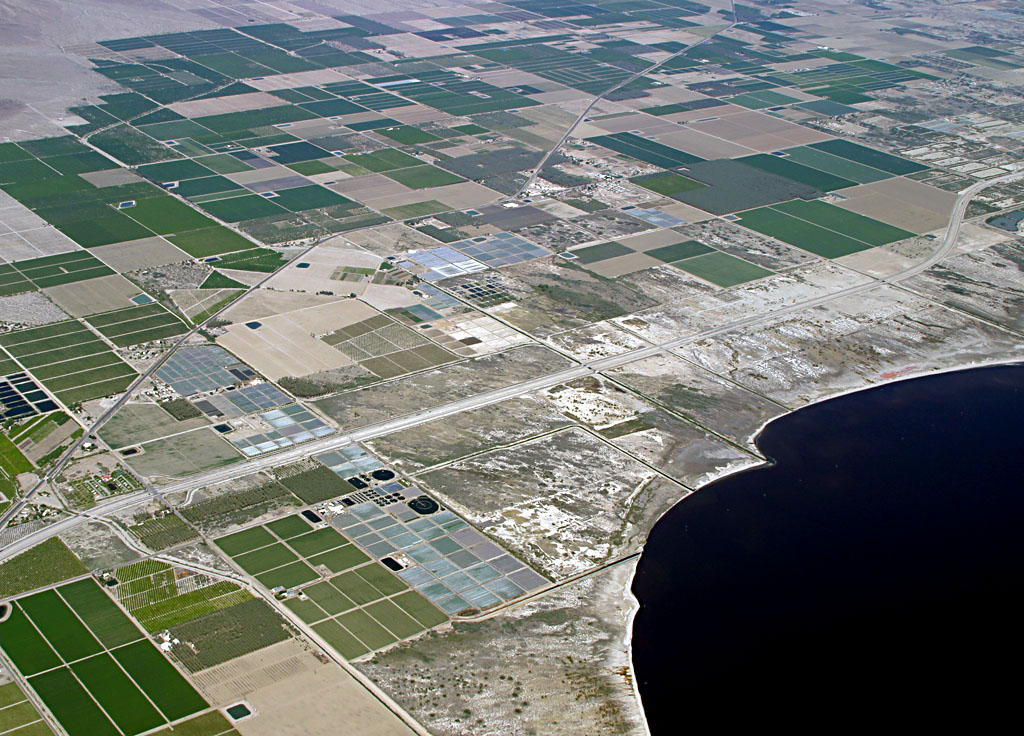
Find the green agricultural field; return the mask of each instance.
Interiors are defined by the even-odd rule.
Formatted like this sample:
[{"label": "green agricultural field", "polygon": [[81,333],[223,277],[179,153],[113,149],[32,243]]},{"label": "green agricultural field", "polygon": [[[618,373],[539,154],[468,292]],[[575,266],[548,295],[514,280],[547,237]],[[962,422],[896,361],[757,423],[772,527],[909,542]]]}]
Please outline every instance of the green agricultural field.
[{"label": "green agricultural field", "polygon": [[818,169],[846,179],[850,179],[863,184],[890,178],[893,174],[868,166],[807,146],[785,149],[787,158],[798,163]]},{"label": "green agricultural field", "polygon": [[229,154],[212,154],[214,155],[202,156],[192,160],[219,174],[239,173],[250,170],[254,167]]},{"label": "green agricultural field", "polygon": [[913,237],[914,233],[887,224],[866,216],[820,201],[794,200],[772,206],[777,210],[828,229],[854,238],[874,246],[878,246]]},{"label": "green agricultural field", "polygon": [[679,261],[671,264],[680,269],[723,287],[732,286],[772,275],[773,272],[728,254],[720,252],[714,252]]},{"label": "green agricultural field", "polygon": [[295,587],[309,581],[317,579],[318,575],[302,561],[298,561],[255,576],[257,580],[267,588],[271,590],[280,586],[287,588]]},{"label": "green agricultural field", "polygon": [[340,574],[330,579],[330,583],[358,605],[363,605],[384,597],[380,591],[359,575],[357,569]]},{"label": "green agricultural field", "polygon": [[366,606],[365,612],[378,622],[399,639],[406,639],[422,631],[423,627],[394,603],[389,600],[385,599]]},{"label": "green agricultural field", "polygon": [[0,434],[0,472],[11,478],[19,474],[32,471],[33,467],[32,463],[27,459],[13,442],[5,434]]},{"label": "green agricultural field", "polygon": [[52,731],[15,681],[0,686],[0,733],[7,734],[11,736],[52,736]]},{"label": "green agricultural field", "polygon": [[852,180],[843,178],[818,169],[803,165],[786,158],[765,154],[758,154],[737,159],[743,163],[757,168],[813,187],[822,191],[832,191],[854,186],[858,183]]},{"label": "green agricultural field", "polygon": [[137,171],[147,178],[158,183],[164,184],[176,181],[192,179],[213,175],[213,170],[192,159],[180,159],[178,160],[140,166]]},{"label": "green agricultural field", "polygon": [[314,102],[302,103],[300,107],[321,117],[329,117],[343,115],[360,112],[365,112],[366,108],[343,99],[330,99]]},{"label": "green agricultural field", "polygon": [[[315,603],[311,600],[302,600],[298,598],[292,598],[284,601],[284,605],[305,623],[312,624],[328,618],[328,614]],[[307,596],[309,588],[306,588]]]},{"label": "green agricultural field", "polygon": [[[87,736],[102,734],[133,736],[208,707],[198,694],[110,600],[93,580],[84,580],[21,599],[14,603],[10,619],[0,624],[0,644],[41,699],[69,734]],[[79,620],[79,615],[102,640],[102,645]],[[92,698],[101,705],[108,715],[96,707]],[[108,717],[120,728],[120,732],[109,722]],[[103,647],[116,647],[108,653]]]},{"label": "green agricultural field", "polygon": [[331,616],[356,608],[356,604],[329,582],[322,582],[304,588],[304,593],[322,609]]},{"label": "green agricultural field", "polygon": [[405,145],[414,145],[432,142],[440,140],[440,138],[415,127],[407,125],[401,125],[392,127],[380,128],[375,131],[377,133]]},{"label": "green agricultural field", "polygon": [[[312,527],[299,515],[292,515],[290,516],[267,523],[265,527],[271,531],[279,538],[286,540],[312,531]],[[243,532],[237,534],[247,534],[259,530],[260,526]],[[218,541],[218,545],[222,547],[229,554],[233,553],[229,551]],[[229,539],[226,537],[221,539]]]},{"label": "green agricultural field", "polygon": [[324,161],[316,160],[296,162],[288,165],[289,168],[305,176],[310,176],[327,173],[334,173],[338,170]]},{"label": "green agricultural field", "polygon": [[57,393],[57,397],[67,406],[74,407],[83,402],[119,393],[127,388],[136,379],[136,374],[133,374],[66,390]]},{"label": "green agricultural field", "polygon": [[32,290],[34,285],[21,273],[9,264],[0,264],[0,297],[19,293]]},{"label": "green agricultural field", "polygon": [[812,148],[847,159],[897,175],[902,175],[924,170],[930,167],[906,159],[842,139],[834,139],[811,144]]},{"label": "green agricultural field", "polygon": [[6,621],[0,623],[0,647],[18,670],[26,677],[60,666],[61,660],[19,607],[15,605]]},{"label": "green agricultural field", "polygon": [[363,643],[371,649],[378,649],[386,646],[396,641],[397,637],[387,630],[376,621],[365,611],[357,609],[340,615],[336,620]]},{"label": "green agricultural field", "polygon": [[349,484],[329,469],[318,465],[312,469],[286,476],[278,477],[278,481],[307,504],[315,504],[347,493],[352,488]]},{"label": "green agricultural field", "polygon": [[329,620],[314,625],[312,629],[343,657],[347,659],[352,659],[367,653],[371,650],[335,621]]},{"label": "green agricultural field", "polygon": [[105,653],[74,663],[70,668],[81,683],[93,696],[106,713],[124,734],[137,734],[163,725],[165,721],[160,714],[122,670],[109,654]]},{"label": "green agricultural field", "polygon": [[169,721],[183,718],[207,707],[205,702],[192,687],[149,641],[141,641],[117,649],[112,652],[115,658]]},{"label": "green agricultural field", "polygon": [[609,241],[609,242],[588,246],[571,251],[572,255],[576,256],[576,261],[583,264],[591,264],[635,252],[634,250],[616,241]]},{"label": "green agricultural field", "polygon": [[242,569],[251,574],[257,574],[296,561],[298,557],[281,543],[277,543],[233,558]]},{"label": "green agricultural field", "polygon": [[687,258],[712,252],[712,248],[695,240],[691,240],[657,248],[645,252],[645,254],[666,263],[672,262]]},{"label": "green agricultural field", "polygon": [[388,177],[412,189],[422,189],[443,186],[464,181],[461,177],[431,165],[422,165],[412,167],[383,172]]},{"label": "green agricultural field", "polygon": [[[77,374],[95,369],[107,367],[123,363],[113,352],[103,352],[97,354],[76,358],[70,358],[71,364],[66,361],[41,366],[33,370],[33,375],[43,381],[61,376],[66,376],[70,370]],[[126,374],[131,371],[118,371],[116,375]]]},{"label": "green agricultural field", "polygon": [[351,200],[321,186],[313,185],[309,186],[297,187],[280,191],[272,201],[276,204],[293,212],[315,209],[351,203]]},{"label": "green agricultural field", "polygon": [[265,273],[271,273],[287,263],[287,259],[282,253],[266,248],[253,248],[224,255],[216,262],[218,267]]},{"label": "green agricultural field", "polygon": [[53,589],[19,599],[19,605],[56,652],[66,663],[99,653],[103,648]]},{"label": "green agricultural field", "polygon": [[427,216],[448,210],[449,206],[437,200],[427,200],[427,201],[387,208],[381,211],[386,215],[397,220],[402,220]]},{"label": "green agricultural field", "polygon": [[347,544],[345,537],[331,527],[313,531],[303,535],[288,540],[288,545],[303,557],[309,557]]},{"label": "green agricultural field", "polygon": [[122,603],[148,632],[155,633],[176,625],[190,621],[210,613],[238,605],[252,598],[247,592],[236,585],[226,581],[221,581],[214,584],[179,593],[174,585],[155,589],[151,591],[141,591],[140,594],[122,596]]},{"label": "green agricultural field", "polygon": [[58,592],[64,600],[85,623],[90,630],[106,648],[113,648],[142,638],[142,634],[100,588],[92,580],[82,580],[61,587]]},{"label": "green agricultural field", "polygon": [[760,90],[762,91],[743,93],[729,98],[728,102],[752,109],[760,109],[764,108],[791,104],[800,100],[771,90]]},{"label": "green agricultural field", "polygon": [[420,159],[395,149],[384,149],[371,152],[345,155],[344,159],[371,172],[383,172],[395,169],[404,168],[424,164]]},{"label": "green agricultural field", "polygon": [[369,558],[354,545],[350,544],[309,558],[310,563],[317,566],[324,565],[333,573],[339,573],[367,562]]},{"label": "green agricultural field", "polygon": [[618,133],[589,138],[588,140],[611,150],[628,155],[632,158],[664,168],[669,169],[705,160],[699,157],[631,133]]},{"label": "green agricultural field", "polygon": [[194,672],[216,665],[289,638],[290,634],[282,617],[261,599],[253,598],[244,603],[206,615],[190,622],[171,627],[172,635],[196,648],[177,646],[171,652],[189,672]]},{"label": "green agricultural field", "polygon": [[385,595],[392,595],[407,590],[408,587],[404,581],[388,572],[385,568],[376,563],[362,567],[355,571],[358,576],[372,585],[379,591]]},{"label": "green agricultural field", "polygon": [[256,194],[204,202],[202,206],[206,211],[222,220],[230,223],[282,214],[288,211],[274,204],[271,200]]},{"label": "green agricultural field", "polygon": [[444,623],[448,618],[420,594],[414,591],[409,591],[390,599],[404,611],[426,628],[430,628]]},{"label": "green agricultural field", "polygon": [[119,211],[112,211],[109,216],[78,221],[57,225],[58,229],[77,243],[86,248],[96,247],[120,242],[152,237],[153,232],[144,226]]},{"label": "green agricultural field", "polygon": [[272,544],[277,540],[263,527],[254,527],[249,529],[216,539],[215,543],[227,554],[233,557]]},{"label": "green agricultural field", "polygon": [[22,261],[8,267],[11,275],[6,277],[5,282],[16,284],[12,279],[14,274],[21,278],[30,280],[36,287],[41,288],[76,282],[113,274],[115,272],[87,251],[72,251],[72,252]]},{"label": "green agricultural field", "polygon": [[254,247],[253,242],[229,229],[219,225],[179,233],[167,237],[170,242],[193,257],[200,258],[238,251],[247,250]]},{"label": "green agricultural field", "polygon": [[738,222],[743,226],[826,258],[834,258],[867,249],[871,246],[861,241],[834,232],[768,207],[742,212]]},{"label": "green agricultural field", "polygon": [[171,196],[141,199],[132,207],[122,210],[125,214],[157,234],[165,235],[215,226],[216,222]]},{"label": "green agricultural field", "polygon": [[220,114],[195,118],[195,122],[217,133],[229,133],[246,130],[258,127],[311,119],[319,116],[313,113],[293,105],[285,105],[246,111]]},{"label": "green agricultural field", "polygon": [[132,345],[182,334],[188,331],[188,326],[179,318],[169,312],[159,304],[154,303],[112,311],[90,316],[89,321],[99,332],[120,347]]},{"label": "green agricultural field", "polygon": [[59,668],[29,679],[29,683],[50,711],[66,730],[70,736],[120,736],[120,732],[106,717],[72,673],[66,668]]},{"label": "green agricultural field", "polygon": [[631,181],[640,186],[660,194],[671,197],[685,192],[707,188],[705,184],[675,173],[666,172],[635,177]]},{"label": "green agricultural field", "polygon": [[57,583],[72,577],[86,574],[88,570],[58,537],[53,537],[0,564],[0,596],[7,597],[40,587]]}]

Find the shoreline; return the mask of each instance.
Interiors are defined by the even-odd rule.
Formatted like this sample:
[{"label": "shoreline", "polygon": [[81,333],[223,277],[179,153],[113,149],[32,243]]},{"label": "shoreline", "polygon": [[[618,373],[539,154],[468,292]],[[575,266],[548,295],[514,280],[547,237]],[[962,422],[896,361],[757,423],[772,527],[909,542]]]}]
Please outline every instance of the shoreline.
[{"label": "shoreline", "polygon": [[[746,441],[756,448],[758,438],[771,423],[810,406],[864,391],[904,381],[922,378],[929,376],[1000,366],[1024,365],[1024,360],[993,359],[964,365],[903,374],[884,379],[879,382],[845,390],[816,399],[797,408],[782,413],[763,422]],[[629,672],[638,710],[643,724],[645,736],[652,736],[646,716],[634,665],[632,642],[635,618],[641,607],[639,599],[633,594],[632,585],[639,566],[638,558],[625,592],[625,600],[631,603],[631,611],[629,615],[624,642],[629,662]],[[672,510],[707,486],[724,478],[761,468],[774,462],[770,457],[752,465],[724,470],[714,474],[681,498],[656,519],[651,529]],[[644,545],[639,550],[642,558]]]}]

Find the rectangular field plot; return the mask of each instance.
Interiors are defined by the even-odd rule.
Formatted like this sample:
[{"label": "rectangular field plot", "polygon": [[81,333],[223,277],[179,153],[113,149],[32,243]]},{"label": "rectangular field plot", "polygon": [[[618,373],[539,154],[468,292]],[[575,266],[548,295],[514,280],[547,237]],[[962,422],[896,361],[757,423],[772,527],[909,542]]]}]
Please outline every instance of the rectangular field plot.
[{"label": "rectangular field plot", "polygon": [[44,386],[67,405],[120,392],[136,378],[136,372],[116,355],[105,342],[78,321],[70,320],[41,327],[13,332],[0,336],[0,345],[38,378]]},{"label": "rectangular field plot", "polygon": [[39,713],[19,687],[17,683],[11,682],[0,686],[0,733],[10,736],[52,736],[52,731],[44,721]]},{"label": "rectangular field plot", "polygon": [[194,257],[206,257],[250,249],[254,246],[253,242],[225,227],[217,225],[178,233],[167,238],[172,244]]},{"label": "rectangular field plot", "polygon": [[266,432],[232,440],[232,444],[246,456],[250,457],[333,434],[336,430],[329,426],[302,406],[296,404],[260,413],[259,417],[275,429]]},{"label": "rectangular field plot", "polygon": [[142,634],[123,614],[116,604],[93,583],[87,579],[60,587],[60,594],[65,601],[103,645],[108,648],[116,647],[142,638]]},{"label": "rectangular field plot", "polygon": [[189,328],[183,321],[156,302],[103,313],[87,318],[91,325],[117,346],[123,347],[175,336],[187,332]]},{"label": "rectangular field plot", "polygon": [[875,168],[808,146],[788,149],[783,151],[788,159],[804,165],[818,169],[843,178],[852,180],[858,183],[868,183],[889,178],[893,175],[888,172]]},{"label": "rectangular field plot", "polygon": [[136,736],[207,708],[205,701],[92,580],[82,580],[11,602],[11,616],[0,625],[0,645],[38,696],[70,736]]},{"label": "rectangular field plot", "polygon": [[922,164],[842,139],[835,139],[811,144],[812,148],[896,175],[903,175],[925,170],[929,167]]},{"label": "rectangular field plot", "polygon": [[757,154],[737,159],[744,163],[770,173],[775,174],[800,183],[806,184],[822,191],[830,191],[855,186],[858,182],[838,176],[822,170],[801,164],[786,158],[765,154]]},{"label": "rectangular field plot", "polygon": [[251,574],[261,573],[295,561],[298,556],[281,544],[275,544],[235,557],[235,561],[242,569]]},{"label": "rectangular field plot", "polygon": [[705,160],[701,158],[658,142],[647,139],[632,133],[625,132],[593,137],[588,140],[611,150],[625,154],[635,159],[668,169]]},{"label": "rectangular field plot", "polygon": [[230,387],[247,375],[243,371],[248,369],[225,350],[215,345],[184,346],[174,352],[156,372],[157,377],[169,384],[175,391],[186,397],[196,393]]},{"label": "rectangular field plot", "polygon": [[820,201],[795,200],[768,207],[743,212],[738,221],[741,225],[826,258],[834,258],[910,237],[912,233]]},{"label": "rectangular field plot", "polygon": [[505,232],[490,236],[452,243],[451,247],[493,268],[551,255],[552,251],[532,243],[517,235]]},{"label": "rectangular field plot", "polygon": [[794,200],[772,207],[777,210],[827,229],[845,234],[874,246],[882,245],[912,237],[913,233],[873,219],[821,201],[812,201]]},{"label": "rectangular field plot", "polygon": [[[371,501],[350,508],[346,514],[335,519],[335,524],[373,557],[378,559],[400,551],[415,563],[395,574],[446,613],[453,615],[465,610],[485,609],[543,586],[545,579],[486,539],[482,534],[448,510],[421,517],[405,505],[395,505],[383,510]],[[358,603],[372,602],[360,599],[367,593],[349,571],[345,575],[353,587],[340,589]],[[371,587],[386,585],[384,579],[371,579]],[[356,572],[365,574],[366,568],[358,568]],[[415,490],[411,489],[403,492],[410,496]]]},{"label": "rectangular field plot", "polygon": [[[81,250],[17,262],[10,267],[37,287],[42,288],[81,281],[113,274],[113,270],[87,251]],[[11,276],[7,276],[3,282],[10,281]]]},{"label": "rectangular field plot", "polygon": [[447,620],[446,616],[401,579],[376,562],[346,536],[333,527],[314,529],[297,514],[216,539],[215,544],[267,588],[300,586],[300,597],[286,599],[284,605],[317,632],[344,657],[351,658],[416,635]]},{"label": "rectangular field plot", "polygon": [[232,607],[251,598],[249,594],[231,582],[218,580],[199,574],[175,574],[175,570],[167,564],[151,560],[147,560],[118,569],[116,575],[120,583],[115,589],[121,605],[132,614],[147,632],[154,633],[217,611]]},{"label": "rectangular field plot", "polygon": [[728,254],[717,251],[679,261],[672,264],[678,268],[720,286],[726,287],[744,283],[771,275],[773,272]]}]

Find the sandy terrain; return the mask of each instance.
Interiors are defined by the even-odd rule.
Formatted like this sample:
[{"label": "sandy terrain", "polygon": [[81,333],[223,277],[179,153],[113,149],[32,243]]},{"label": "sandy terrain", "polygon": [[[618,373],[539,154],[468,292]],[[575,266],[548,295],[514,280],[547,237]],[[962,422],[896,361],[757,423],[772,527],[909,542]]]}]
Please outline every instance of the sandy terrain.
[{"label": "sandy terrain", "polygon": [[237,730],[244,736],[333,736],[341,732],[366,734],[370,736],[398,736],[413,733],[350,675],[334,664],[322,661],[307,644],[294,640],[288,640],[198,673],[194,679],[201,691],[216,705],[226,707],[244,699],[258,714],[236,723]]}]

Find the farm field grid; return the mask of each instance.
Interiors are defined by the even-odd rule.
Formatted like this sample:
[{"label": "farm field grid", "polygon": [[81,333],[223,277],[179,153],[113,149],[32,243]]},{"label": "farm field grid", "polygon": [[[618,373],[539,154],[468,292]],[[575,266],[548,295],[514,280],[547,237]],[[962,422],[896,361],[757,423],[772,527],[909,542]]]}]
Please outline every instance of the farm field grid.
[{"label": "farm field grid", "polygon": [[[14,76],[0,83],[0,537],[0,734],[263,736],[337,733],[338,723],[367,734],[645,733],[627,641],[635,606],[626,589],[649,530],[668,509],[712,480],[765,462],[753,439],[771,419],[833,395],[920,373],[1022,359],[1020,282],[1024,259],[1024,51],[1019,9],[1008,0],[962,4],[649,0],[511,0],[495,3],[235,3],[171,0],[126,16],[95,0],[59,3],[53,24],[0,53],[35,55],[40,83]],[[38,14],[18,0],[10,13],[30,26]]]}]

